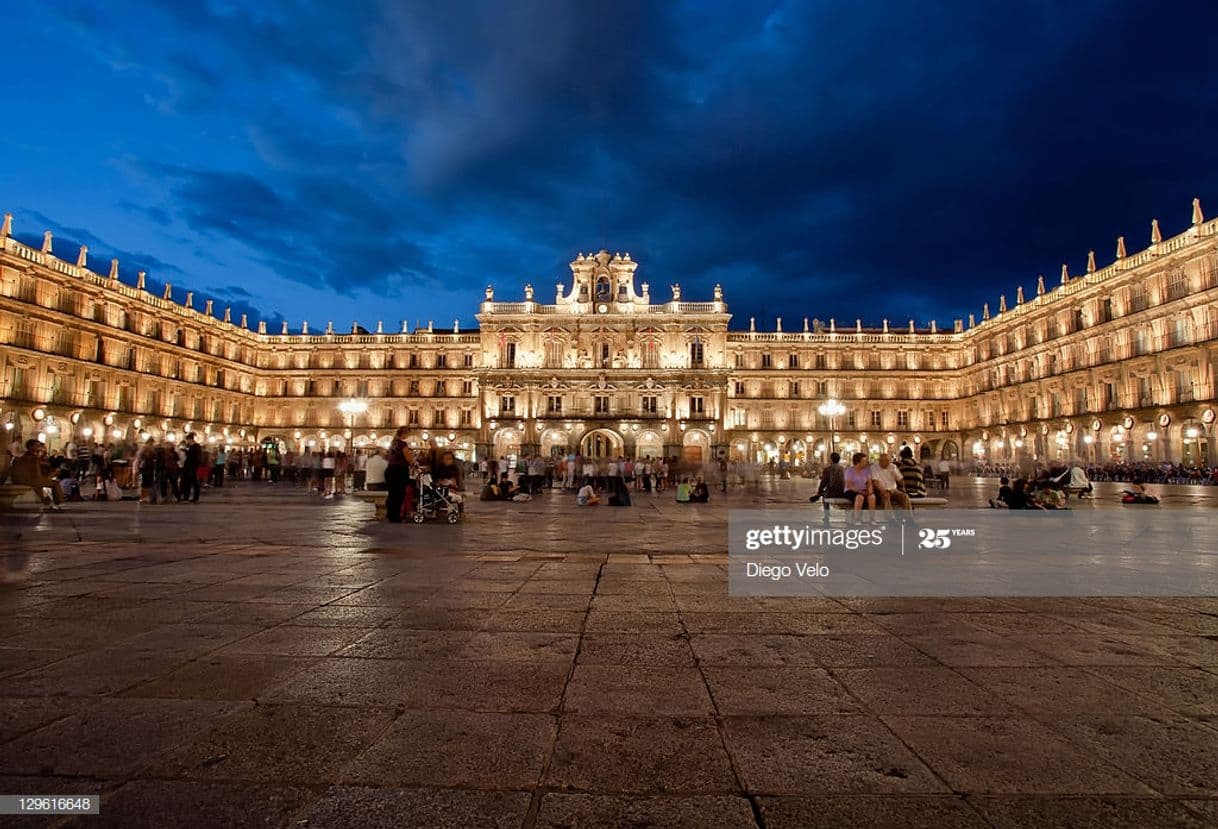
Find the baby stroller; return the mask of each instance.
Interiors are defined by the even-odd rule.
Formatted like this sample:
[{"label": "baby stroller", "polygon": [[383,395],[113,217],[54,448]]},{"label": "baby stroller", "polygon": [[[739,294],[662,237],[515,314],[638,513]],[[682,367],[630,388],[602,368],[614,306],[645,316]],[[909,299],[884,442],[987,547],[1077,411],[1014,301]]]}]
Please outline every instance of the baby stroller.
[{"label": "baby stroller", "polygon": [[447,486],[433,484],[432,475],[423,472],[418,478],[418,495],[414,510],[411,514],[411,520],[419,525],[429,518],[444,516],[448,523],[455,524],[463,515],[464,507],[462,497]]}]

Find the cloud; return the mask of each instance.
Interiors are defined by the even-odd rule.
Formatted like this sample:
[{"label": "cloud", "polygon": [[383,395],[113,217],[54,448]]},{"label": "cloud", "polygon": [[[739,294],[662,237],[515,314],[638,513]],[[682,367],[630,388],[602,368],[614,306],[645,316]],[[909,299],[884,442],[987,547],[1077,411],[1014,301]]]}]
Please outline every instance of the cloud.
[{"label": "cloud", "polygon": [[111,137],[164,198],[119,198],[133,218],[207,242],[235,242],[251,263],[307,286],[407,307],[464,290],[475,304],[485,282],[544,285],[567,274],[565,263],[582,249],[630,250],[653,286],[682,280],[689,296],[704,296],[720,280],[740,324],[796,307],[801,316],[902,320],[961,317],[1068,261],[1077,272],[1090,248],[1107,251],[1118,233],[1137,238],[1160,212],[1166,230],[1183,226],[1193,194],[1218,199],[1218,83],[1207,64],[1212,45],[1207,27],[1174,24],[1213,16],[1208,4],[1186,0],[1169,14],[1133,0],[994,4],[905,2],[868,7],[837,0],[743,4],[518,2],[298,4],[174,3],[152,10],[120,1],[103,16],[85,2],[64,6],[74,54],[94,54],[155,101],[149,144],[128,152],[126,134]]}]

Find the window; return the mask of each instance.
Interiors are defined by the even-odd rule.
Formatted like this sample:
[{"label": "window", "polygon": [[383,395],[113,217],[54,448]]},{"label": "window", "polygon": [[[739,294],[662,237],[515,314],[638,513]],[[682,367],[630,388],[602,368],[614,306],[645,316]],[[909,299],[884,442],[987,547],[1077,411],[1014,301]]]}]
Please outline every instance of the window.
[{"label": "window", "polygon": [[789,383],[789,397],[794,398],[799,398],[801,395],[801,387],[799,381],[793,381]]},{"label": "window", "polygon": [[460,420],[461,426],[466,427],[471,426],[473,421],[473,410],[465,409],[461,411]]},{"label": "window", "polygon": [[645,340],[642,345],[642,368],[660,368],[660,349],[659,342],[655,340]]},{"label": "window", "polygon": [[413,369],[414,368],[418,368],[418,358],[417,354],[411,353],[408,359],[408,367]]},{"label": "window", "polygon": [[815,354],[815,369],[822,370],[826,368],[826,355],[822,353]]},{"label": "window", "polygon": [[443,369],[448,367],[447,354],[441,353],[436,355],[436,368]]},{"label": "window", "polygon": [[445,427],[447,423],[446,412],[444,408],[438,408],[434,410],[432,424],[436,427]]},{"label": "window", "polygon": [[561,415],[563,408],[563,398],[559,395],[550,395],[547,399],[547,413],[553,415]]},{"label": "window", "polygon": [[599,301],[609,301],[612,297],[612,290],[609,277],[605,276],[600,276],[596,282],[596,299]]},{"label": "window", "polygon": [[741,381],[734,381],[734,396],[740,397],[744,395],[744,383]]},{"label": "window", "polygon": [[415,380],[411,380],[409,383],[409,389],[408,394],[411,396],[419,396],[419,381]]},{"label": "window", "polygon": [[869,420],[871,427],[876,428],[882,427],[882,412],[879,410],[870,410]]},{"label": "window", "polygon": [[846,424],[848,428],[857,428],[857,411],[851,409],[846,412]]},{"label": "window", "polygon": [[500,397],[500,415],[514,415],[516,409],[515,404],[515,397],[510,395],[506,395]]},{"label": "window", "polygon": [[658,412],[658,396],[644,396],[641,399],[643,413],[653,415]]},{"label": "window", "polygon": [[1171,272],[1168,276],[1166,290],[1166,299],[1169,300],[1181,299],[1187,295],[1187,286],[1184,274],[1182,270],[1177,269]]},{"label": "window", "polygon": [[800,365],[799,355],[795,353],[791,353],[788,357],[788,362],[787,367],[790,369],[798,369]]},{"label": "window", "polygon": [[473,368],[473,353],[467,353],[463,355],[463,367],[468,368]]},{"label": "window", "polygon": [[691,367],[699,368],[704,366],[704,351],[703,344],[700,338],[695,338],[691,344],[690,348],[691,362]]},{"label": "window", "polygon": [[607,342],[601,342],[599,350],[599,367],[604,368],[608,368],[611,366],[612,356],[612,351],[611,344]]},{"label": "window", "polygon": [[500,344],[499,368],[516,368],[516,342],[505,341]]},{"label": "window", "polygon": [[691,396],[689,399],[689,412],[691,417],[704,415],[704,397],[700,396]]},{"label": "window", "polygon": [[897,428],[909,428],[910,414],[908,410],[898,410],[897,415]]},{"label": "window", "polygon": [[772,367],[772,355],[768,352],[762,354],[762,361],[761,366],[764,370]]},{"label": "window", "polygon": [[735,409],[732,413],[732,423],[734,427],[746,427],[746,411],[742,409]]},{"label": "window", "polygon": [[947,430],[949,427],[949,412],[946,410],[942,410],[940,413],[940,426],[942,430]]},{"label": "window", "polygon": [[413,426],[417,426],[419,423],[419,410],[411,408],[408,412],[408,425]]},{"label": "window", "polygon": [[556,337],[552,337],[546,341],[545,348],[545,365],[549,368],[562,368],[564,359],[564,344],[562,340]]},{"label": "window", "polygon": [[601,396],[599,395],[594,397],[594,412],[597,414],[610,414],[610,400],[609,396]]},{"label": "window", "polygon": [[744,368],[744,356],[742,352],[736,352],[734,362],[736,368]]},{"label": "window", "polygon": [[464,380],[462,383],[462,396],[469,396],[473,394],[473,381],[469,380]]},{"label": "window", "polygon": [[365,380],[359,380],[356,384],[356,395],[359,397],[369,397],[369,381]]}]

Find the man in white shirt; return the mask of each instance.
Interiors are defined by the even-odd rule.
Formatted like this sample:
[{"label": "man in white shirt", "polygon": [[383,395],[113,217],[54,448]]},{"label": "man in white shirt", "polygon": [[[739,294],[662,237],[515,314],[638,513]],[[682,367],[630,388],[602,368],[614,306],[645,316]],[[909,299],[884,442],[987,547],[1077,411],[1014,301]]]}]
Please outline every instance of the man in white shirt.
[{"label": "man in white shirt", "polygon": [[938,469],[938,476],[944,489],[947,489],[950,481],[951,466],[948,460],[946,458],[939,460]]},{"label": "man in white shirt", "polygon": [[879,456],[877,463],[873,464],[871,472],[871,479],[882,508],[887,509],[899,508],[907,510],[911,508],[911,504],[903,489],[903,477],[886,452]]},{"label": "man in white shirt", "polygon": [[378,451],[372,454],[367,460],[365,467],[365,489],[372,491],[386,490],[386,479],[385,474],[388,463],[383,453]]},{"label": "man in white shirt", "polygon": [[585,483],[580,489],[577,494],[577,504],[581,506],[591,506],[599,504],[599,499],[593,487],[590,483]]}]

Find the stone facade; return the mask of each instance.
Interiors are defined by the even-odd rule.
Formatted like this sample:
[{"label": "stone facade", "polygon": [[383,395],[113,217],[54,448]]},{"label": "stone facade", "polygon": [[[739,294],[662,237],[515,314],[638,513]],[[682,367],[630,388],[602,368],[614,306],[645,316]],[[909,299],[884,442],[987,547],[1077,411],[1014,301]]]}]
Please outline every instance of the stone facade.
[{"label": "stone facade", "polygon": [[[361,329],[272,333],[166,288],[160,297],[120,280],[116,261],[105,277],[89,269],[84,247],[74,264],[56,257],[49,232],[40,249],[14,240],[7,216],[0,237],[0,420],[9,434],[42,435],[53,445],[69,436],[131,440],[197,431],[213,443],[248,445],[271,438],[291,447],[384,443],[395,426],[406,425],[418,441],[437,436],[467,456],[576,450],[595,455],[665,455],[705,462],[715,458],[814,460],[831,446],[845,452],[910,444],[923,456],[1006,462],[1057,457],[1215,463],[1214,421],[1218,359],[1218,222],[1204,222],[1197,204],[1186,232],[1164,241],[1154,223],[1149,248],[1129,256],[1121,239],[1114,263],[1077,276],[1062,272],[1060,283],[999,300],[998,311],[944,328],[886,321],[880,329],[803,318],[794,329],[729,330],[730,313],[717,285],[709,302],[684,302],[679,284],[657,302],[628,254],[580,254],[549,305],[525,285],[524,301],[500,302],[488,286],[475,331]],[[368,403],[366,412],[343,413],[337,404],[353,397]],[[829,398],[841,402],[840,415],[820,413]]]}]

